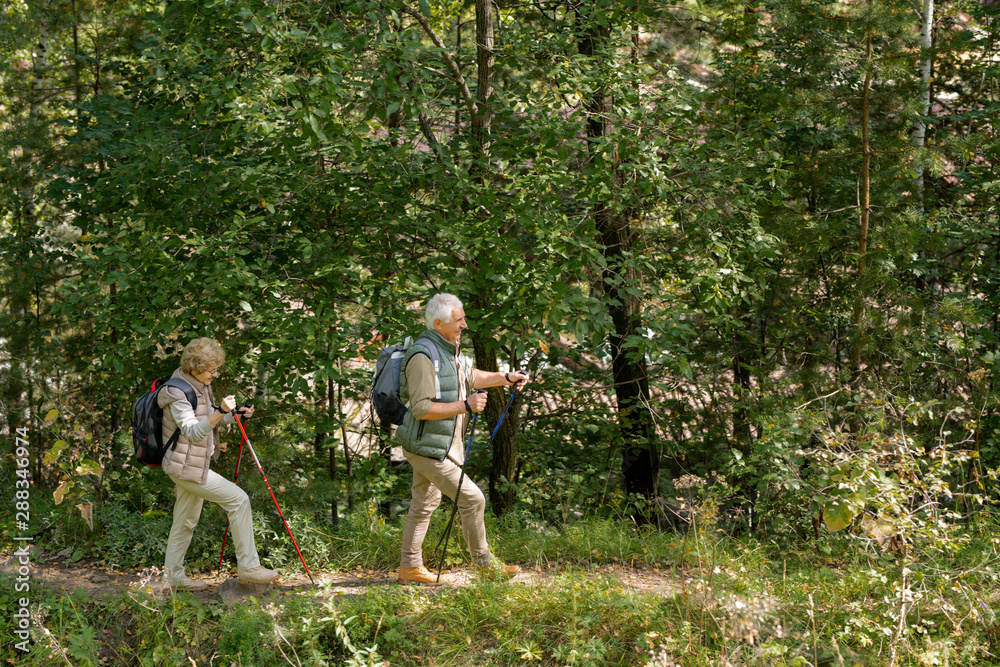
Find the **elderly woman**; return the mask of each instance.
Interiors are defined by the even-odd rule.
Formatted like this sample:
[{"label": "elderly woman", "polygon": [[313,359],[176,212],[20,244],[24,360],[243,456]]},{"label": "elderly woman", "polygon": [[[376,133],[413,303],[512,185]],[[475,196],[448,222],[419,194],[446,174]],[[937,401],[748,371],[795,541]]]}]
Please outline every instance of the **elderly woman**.
[{"label": "elderly woman", "polygon": [[[268,583],[278,578],[278,573],[261,566],[254,539],[251,510],[248,496],[239,486],[210,470],[210,463],[220,455],[217,426],[221,423],[236,423],[232,413],[236,407],[235,396],[225,396],[217,408],[210,384],[225,360],[225,353],[216,341],[208,338],[200,338],[191,341],[183,350],[180,367],[171,377],[185,381],[192,387],[197,397],[194,408],[180,388],[165,386],[158,394],[158,404],[163,410],[163,431],[164,443],[179,428],[180,434],[175,447],[167,450],[162,461],[162,469],[174,482],[176,489],[173,522],[166,547],[164,581],[169,585],[195,591],[207,589],[207,583],[185,576],[184,558],[200,516],[204,500],[215,502],[228,513],[238,564],[238,578],[241,583]],[[246,417],[252,416],[251,406],[245,412]]]}]

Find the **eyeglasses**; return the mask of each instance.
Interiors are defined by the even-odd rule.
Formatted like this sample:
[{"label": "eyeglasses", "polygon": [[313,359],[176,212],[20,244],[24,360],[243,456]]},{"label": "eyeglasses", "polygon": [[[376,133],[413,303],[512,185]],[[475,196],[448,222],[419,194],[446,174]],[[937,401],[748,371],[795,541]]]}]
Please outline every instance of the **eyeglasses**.
[{"label": "eyeglasses", "polygon": [[218,368],[211,371],[208,371],[208,375],[213,378],[216,378],[220,376],[220,368],[219,370]]}]

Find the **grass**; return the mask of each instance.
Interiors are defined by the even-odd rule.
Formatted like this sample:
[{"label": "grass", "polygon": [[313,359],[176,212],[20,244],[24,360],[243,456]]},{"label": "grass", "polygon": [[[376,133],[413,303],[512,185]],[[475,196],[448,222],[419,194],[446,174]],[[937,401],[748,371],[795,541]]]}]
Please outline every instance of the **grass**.
[{"label": "grass", "polygon": [[[467,587],[439,590],[374,585],[362,596],[335,595],[335,590],[290,594],[276,600],[230,607],[201,603],[186,594],[160,601],[132,593],[94,601],[78,595],[39,594],[34,600],[36,649],[25,664],[120,665],[278,665],[377,664],[385,659],[393,665],[633,665],[640,666],[789,665],[1000,665],[1000,632],[995,601],[997,542],[990,529],[980,529],[955,557],[901,558],[866,552],[848,534],[826,537],[821,554],[811,545],[775,546],[705,530],[676,533],[645,532],[615,521],[587,520],[555,529],[534,525],[524,516],[513,516],[488,525],[498,555],[547,574],[535,585],[477,582]],[[337,532],[327,562],[311,564],[314,569],[393,569],[398,557],[398,526],[369,511],[352,514]],[[620,575],[634,568],[667,581],[660,588],[639,590],[622,584]],[[13,594],[10,582],[4,582],[0,606],[10,608]],[[436,541],[433,529],[425,544],[431,550]],[[460,548],[448,557],[460,559]]]},{"label": "grass", "polygon": [[669,627],[671,610],[655,596],[629,591],[609,577],[590,578],[567,572],[536,587],[489,583],[432,594],[419,590],[392,587],[379,589],[362,598],[353,598],[341,604],[341,613],[358,619],[351,630],[365,643],[379,643],[383,655],[391,656],[392,664],[522,664],[529,661],[550,664],[635,664],[635,658],[648,648],[644,634],[654,627]]}]

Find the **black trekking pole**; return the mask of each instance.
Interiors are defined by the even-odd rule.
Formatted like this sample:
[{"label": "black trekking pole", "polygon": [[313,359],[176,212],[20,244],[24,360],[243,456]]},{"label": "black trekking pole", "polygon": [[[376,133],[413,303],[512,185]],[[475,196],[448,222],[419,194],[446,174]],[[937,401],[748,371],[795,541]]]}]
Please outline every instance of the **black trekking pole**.
[{"label": "black trekking pole", "polygon": [[[471,449],[475,424],[479,413],[475,413],[470,428],[469,440],[463,461],[459,483],[456,491],[452,513],[446,527],[445,534],[442,538],[445,547],[442,551],[437,574],[437,580],[439,582],[445,559],[450,532],[457,514],[461,488]],[[492,443],[518,391],[516,383],[515,384],[509,401],[490,437],[489,443]],[[477,464],[477,473],[479,464],[484,460],[484,455],[487,448],[484,449]],[[435,551],[442,545],[440,539]]]},{"label": "black trekking pole", "polygon": [[[469,430],[469,436],[459,480],[455,494],[453,512],[446,526],[445,533],[442,539],[444,543],[444,547],[442,551],[436,578],[436,582],[440,582],[440,578],[446,556],[448,543],[451,531],[457,511],[462,485],[465,475],[465,467],[470,453],[473,440],[475,426],[478,419],[479,413],[474,413],[472,419]],[[442,545],[440,539],[438,545],[435,550]]]},{"label": "black trekking pole", "polygon": [[[227,515],[227,518],[218,567],[218,571],[221,572],[225,553],[230,522]],[[245,436],[241,433],[240,445],[239,445],[233,482],[236,483],[238,479]]]},{"label": "black trekking pole", "polygon": [[243,423],[238,414],[235,414],[235,419],[253,459],[274,502],[279,515],[289,535],[308,576],[313,585],[315,586],[315,582],[298,546],[287,521],[284,516],[274,493],[270,486],[259,460],[246,433]]}]

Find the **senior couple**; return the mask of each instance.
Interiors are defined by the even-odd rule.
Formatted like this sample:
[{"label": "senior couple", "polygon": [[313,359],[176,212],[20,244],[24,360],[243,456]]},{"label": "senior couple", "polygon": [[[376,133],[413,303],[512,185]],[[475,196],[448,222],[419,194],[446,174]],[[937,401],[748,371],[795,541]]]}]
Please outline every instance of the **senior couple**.
[{"label": "senior couple", "polygon": [[[395,436],[413,470],[410,508],[404,523],[398,579],[403,584],[437,584],[437,577],[422,564],[422,545],[434,510],[440,505],[443,494],[454,500],[464,464],[463,435],[472,414],[485,410],[486,394],[474,390],[505,386],[523,386],[529,377],[521,371],[502,373],[467,368],[460,351],[461,334],[467,327],[463,303],[454,295],[442,293],[431,298],[425,309],[426,332],[407,351],[400,380],[400,398],[409,408]],[[210,465],[219,455],[218,425],[234,422],[235,397],[229,394],[217,406],[210,386],[225,361],[225,354],[218,342],[204,337],[191,341],[182,352],[181,365],[171,376],[189,383],[198,397],[193,408],[181,389],[168,385],[158,393],[158,403],[163,409],[163,438],[165,443],[178,428],[180,432],[176,446],[165,453],[161,468],[175,483],[176,493],[173,522],[167,543],[164,568],[164,584],[193,591],[207,589],[207,583],[186,575],[183,561],[205,500],[217,503],[228,513],[238,564],[237,572],[240,583],[267,583],[278,579],[279,573],[261,566],[255,544],[249,497],[240,487],[211,470]],[[491,552],[484,529],[485,497],[476,484],[466,478],[462,483],[458,506],[463,532],[477,571],[488,576],[514,576],[520,567],[501,563]],[[440,371],[435,370],[427,345],[435,344],[441,363]],[[252,406],[243,411],[244,419],[253,415]]]}]

